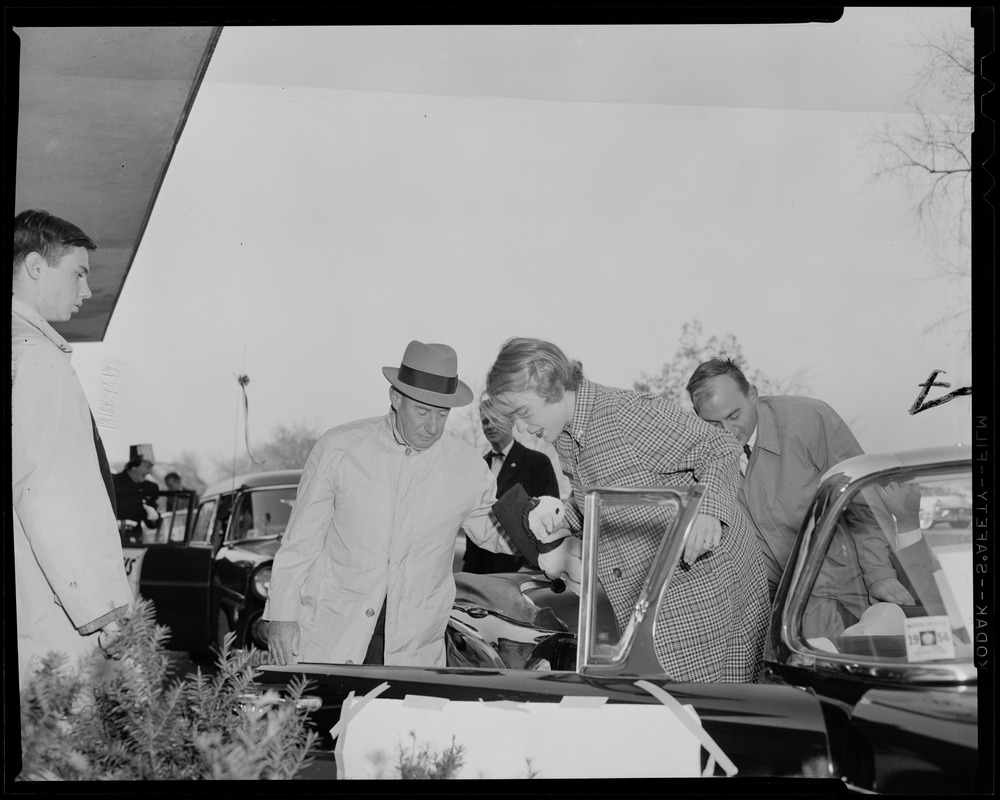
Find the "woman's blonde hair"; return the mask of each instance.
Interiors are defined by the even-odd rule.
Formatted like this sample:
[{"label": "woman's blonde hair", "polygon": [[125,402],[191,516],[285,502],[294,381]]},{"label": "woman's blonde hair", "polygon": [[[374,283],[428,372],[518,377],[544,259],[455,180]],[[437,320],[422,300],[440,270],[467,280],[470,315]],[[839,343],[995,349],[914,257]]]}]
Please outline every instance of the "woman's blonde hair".
[{"label": "woman's blonde hair", "polygon": [[517,337],[509,340],[503,345],[486,379],[486,387],[481,400],[481,410],[494,424],[507,425],[523,413],[523,409],[513,403],[509,394],[533,390],[549,404],[561,400],[565,391],[577,389],[583,377],[581,362],[568,359],[559,347],[547,341],[535,338]]}]

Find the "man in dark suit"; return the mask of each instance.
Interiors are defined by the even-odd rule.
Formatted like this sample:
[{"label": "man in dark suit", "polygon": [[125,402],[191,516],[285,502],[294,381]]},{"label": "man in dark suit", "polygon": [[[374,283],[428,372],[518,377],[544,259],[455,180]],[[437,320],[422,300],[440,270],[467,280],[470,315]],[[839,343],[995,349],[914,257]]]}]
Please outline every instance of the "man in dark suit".
[{"label": "man in dark suit", "polygon": [[[498,499],[517,484],[521,484],[530,497],[547,495],[559,498],[559,485],[551,460],[543,453],[529,449],[513,439],[511,432],[494,426],[485,415],[480,415],[484,434],[492,447],[484,457],[497,479],[497,495]],[[517,571],[525,562],[520,556],[489,552],[479,547],[467,538],[462,571],[481,574]]]}]

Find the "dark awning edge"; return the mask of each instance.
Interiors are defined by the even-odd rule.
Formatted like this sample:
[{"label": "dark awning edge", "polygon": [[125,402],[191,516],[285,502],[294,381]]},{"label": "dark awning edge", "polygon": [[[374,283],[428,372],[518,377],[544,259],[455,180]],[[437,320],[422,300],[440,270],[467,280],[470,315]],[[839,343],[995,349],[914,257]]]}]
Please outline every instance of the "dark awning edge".
[{"label": "dark awning edge", "polygon": [[202,83],[222,31],[223,26],[215,26],[207,42],[200,61],[197,73],[175,130],[170,150],[163,164],[149,200],[137,237],[126,267],[114,294],[114,300],[98,336],[95,341],[102,341],[106,333],[126,280],[141,244],[158,196],[178,143]]}]

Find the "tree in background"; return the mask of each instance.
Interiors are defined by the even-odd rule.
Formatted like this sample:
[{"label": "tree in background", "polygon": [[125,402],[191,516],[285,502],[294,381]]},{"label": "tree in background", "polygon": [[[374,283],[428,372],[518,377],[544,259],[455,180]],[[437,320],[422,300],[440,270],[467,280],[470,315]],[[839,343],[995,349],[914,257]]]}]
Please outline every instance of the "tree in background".
[{"label": "tree in background", "polygon": [[477,389],[474,393],[474,401],[466,406],[453,409],[449,415],[446,425],[447,430],[451,433],[467,442],[478,450],[484,451],[490,446],[482,431],[481,418],[479,410],[479,399],[482,391]]},{"label": "tree in background", "polygon": [[241,474],[287,469],[300,469],[304,466],[310,452],[321,434],[315,427],[299,422],[291,426],[279,425],[272,429],[271,438],[263,444],[254,447],[253,458],[244,453],[239,457],[215,459],[217,480],[225,480]]},{"label": "tree in background", "polygon": [[186,488],[192,489],[198,492],[203,492],[207,485],[205,481],[199,476],[200,468],[200,461],[198,457],[190,451],[183,451],[172,464],[172,471],[176,471],[181,477],[182,483]]},{"label": "tree in background", "polygon": [[[971,346],[971,204],[972,138],[975,116],[975,74],[974,39],[971,32],[942,29],[910,44],[925,51],[925,62],[906,101],[913,114],[901,115],[872,129],[866,138],[880,155],[873,179],[898,179],[916,199],[914,213],[918,229],[925,239],[934,260],[936,277],[945,280],[954,292],[949,310],[940,318],[929,325],[925,332],[952,323],[967,328],[966,346]],[[929,111],[928,102],[935,92],[940,100],[939,112]]]},{"label": "tree in background", "polygon": [[767,375],[755,367],[748,367],[740,344],[734,334],[730,333],[721,338],[714,335],[705,340],[702,324],[697,319],[683,324],[677,351],[672,360],[665,363],[658,374],[651,375],[643,374],[634,384],[635,390],[659,395],[677,404],[690,413],[694,411],[685,388],[697,365],[714,357],[731,358],[739,364],[751,384],[756,386],[762,395],[797,394],[807,391],[802,368],[788,379],[777,379]]}]

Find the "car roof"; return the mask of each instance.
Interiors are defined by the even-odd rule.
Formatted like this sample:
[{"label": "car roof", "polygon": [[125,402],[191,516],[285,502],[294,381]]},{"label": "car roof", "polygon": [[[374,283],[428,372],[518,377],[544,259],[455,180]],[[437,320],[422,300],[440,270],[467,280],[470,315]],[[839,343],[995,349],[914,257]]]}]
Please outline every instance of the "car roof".
[{"label": "car roof", "polygon": [[971,465],[972,449],[969,445],[956,445],[892,452],[865,454],[850,458],[830,468],[823,476],[824,483],[829,478],[844,477],[853,481],[878,473],[894,469],[920,468],[929,466],[954,467],[962,465]]},{"label": "car roof", "polygon": [[287,485],[297,485],[302,473],[301,468],[291,470],[276,470],[240,475],[216,483],[208,487],[201,496],[203,500],[208,497],[238,490],[265,487]]}]

